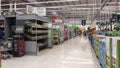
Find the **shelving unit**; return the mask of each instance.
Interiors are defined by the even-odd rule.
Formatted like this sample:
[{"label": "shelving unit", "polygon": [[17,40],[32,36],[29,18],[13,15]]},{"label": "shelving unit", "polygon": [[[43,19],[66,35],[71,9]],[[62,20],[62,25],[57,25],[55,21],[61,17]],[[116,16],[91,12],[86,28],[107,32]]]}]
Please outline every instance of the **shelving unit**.
[{"label": "shelving unit", "polygon": [[26,14],[28,15],[16,15],[16,21],[20,23],[20,22],[23,24],[17,24],[20,26],[25,26],[25,54],[39,55],[38,54],[38,53],[40,50],[42,48],[49,47],[47,46],[51,47],[51,39],[49,38],[51,38],[49,34],[51,33],[50,30],[51,32],[51,28],[48,27],[48,24],[51,23],[51,20],[47,18],[43,17],[40,17],[34,14],[28,14],[30,15]]},{"label": "shelving unit", "polygon": [[96,35],[95,38],[95,44],[94,48],[96,55],[97,56],[102,67],[102,68],[106,68],[106,61],[107,63],[106,58],[106,47],[105,36],[101,35]]},{"label": "shelving unit", "polygon": [[[37,25],[35,22],[29,21],[29,24],[28,21],[25,27],[26,39],[29,40],[33,40],[34,42],[34,40],[38,41],[39,44],[39,40],[41,40],[48,38],[48,28],[43,26],[45,25],[43,24],[44,22],[39,21],[41,22],[37,22]],[[30,24],[31,22],[32,24]],[[33,24],[33,23],[34,23],[35,24]],[[38,23],[39,23],[39,24],[38,25]],[[41,31],[42,31],[42,32],[41,33]],[[31,32],[32,32],[32,33],[31,34]],[[34,32],[34,33],[33,34],[33,32]],[[44,32],[44,33],[43,34],[43,32]],[[47,40],[45,40],[45,41],[46,41]]]},{"label": "shelving unit", "polygon": [[[2,31],[5,32],[5,28],[4,27],[5,26],[5,20],[3,16],[0,16],[0,23],[1,24],[0,27],[2,27],[3,29],[1,29]],[[0,68],[2,68],[2,62],[1,61],[2,60],[2,56],[1,56],[1,48],[0,48]],[[3,35],[4,37],[1,38],[4,38],[5,37],[5,34]],[[4,24],[2,25],[2,24]],[[4,26],[3,25],[4,25]],[[1,42],[1,41],[0,41]]]},{"label": "shelving unit", "polygon": [[60,44],[60,33],[59,29],[53,28],[54,37],[53,42],[55,44]]},{"label": "shelving unit", "polygon": [[2,16],[0,16],[0,31],[2,32],[1,35],[1,39],[2,41],[5,37],[5,18]]},{"label": "shelving unit", "polygon": [[39,17],[38,15],[32,14],[26,14],[22,15],[23,14],[19,15],[6,15],[5,17],[1,16],[0,17],[0,24],[3,23],[4,23],[5,28],[2,26],[0,26],[4,28],[5,35],[4,37],[6,41],[8,37],[9,38],[15,37],[18,35],[14,35],[16,30],[21,30],[21,28],[20,29],[16,27],[24,27],[23,28],[23,29],[25,32],[24,31],[25,35],[24,33],[25,43],[25,54],[32,54],[37,55],[40,49],[44,47],[52,47],[53,45],[52,46],[51,36],[52,32],[51,34],[51,27],[47,26],[51,23],[51,20],[45,17]]},{"label": "shelving unit", "polygon": [[58,45],[59,44],[63,42],[64,40],[64,35],[63,30],[64,32],[64,23],[59,22],[61,23],[58,22],[55,22],[51,24],[53,25],[53,30],[53,32],[52,30],[53,34],[53,43]]},{"label": "shelving unit", "polygon": [[[117,49],[118,47],[117,47],[117,40],[120,40],[120,37],[106,37],[106,43],[108,43],[107,46],[111,45],[109,43],[110,43],[109,39],[110,40],[110,38],[113,40],[111,42],[112,42],[111,47],[107,47],[107,51],[109,51],[107,52],[108,54],[107,54],[108,63],[112,63],[108,65],[111,65],[112,64],[112,66],[113,68],[116,68],[117,65],[117,61],[119,61],[119,60],[117,60],[117,57],[120,57],[120,56],[117,56],[117,53],[119,53],[119,50]],[[113,50],[111,51],[111,55],[109,54],[110,53],[110,50]],[[110,61],[110,58],[112,59],[112,61]],[[112,48],[112,49],[111,49]],[[110,57],[111,56],[111,57]]]},{"label": "shelving unit", "polygon": [[110,37],[112,36],[97,35],[95,37],[95,41],[94,45],[95,43],[95,48],[93,48],[96,54],[97,58],[98,58],[100,63],[102,66],[102,68],[119,68],[120,66],[119,67],[120,59],[119,61],[120,54],[119,56],[120,49],[119,51],[120,43],[119,45],[120,41],[120,37],[112,37],[114,36]]}]

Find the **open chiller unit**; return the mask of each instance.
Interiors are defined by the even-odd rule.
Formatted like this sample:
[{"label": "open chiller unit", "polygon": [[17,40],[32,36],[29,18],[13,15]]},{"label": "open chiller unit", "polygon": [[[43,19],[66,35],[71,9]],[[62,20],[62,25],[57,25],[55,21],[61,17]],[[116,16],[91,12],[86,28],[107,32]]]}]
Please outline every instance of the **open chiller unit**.
[{"label": "open chiller unit", "polygon": [[53,25],[53,36],[54,34],[53,39],[53,43],[56,44],[60,44],[60,30],[58,25]]}]

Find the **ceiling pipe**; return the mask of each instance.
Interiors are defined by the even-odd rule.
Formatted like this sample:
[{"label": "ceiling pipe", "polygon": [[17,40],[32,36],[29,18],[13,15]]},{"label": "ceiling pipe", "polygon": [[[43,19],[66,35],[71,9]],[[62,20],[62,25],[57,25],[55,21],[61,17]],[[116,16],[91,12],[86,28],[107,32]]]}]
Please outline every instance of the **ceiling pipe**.
[{"label": "ceiling pipe", "polygon": [[105,8],[105,5],[109,4],[106,2],[111,2],[113,0],[106,0],[102,5],[100,8],[100,11],[99,9],[97,13],[91,22],[91,24],[92,24],[99,14],[103,8],[104,6]]}]

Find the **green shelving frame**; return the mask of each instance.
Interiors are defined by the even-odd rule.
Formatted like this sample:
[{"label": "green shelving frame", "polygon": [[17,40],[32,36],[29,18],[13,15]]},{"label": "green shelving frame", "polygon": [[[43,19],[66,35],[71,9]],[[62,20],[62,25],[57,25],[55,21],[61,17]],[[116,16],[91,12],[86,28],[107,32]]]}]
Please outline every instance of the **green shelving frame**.
[{"label": "green shelving frame", "polygon": [[116,60],[117,64],[117,66],[116,64],[117,68],[120,68],[120,40],[117,40],[117,62]]},{"label": "green shelving frame", "polygon": [[110,52],[109,50],[110,58],[110,68],[112,68],[113,67],[112,62],[112,38],[110,38],[109,42],[110,40],[110,46],[109,44],[110,50],[109,48]]}]

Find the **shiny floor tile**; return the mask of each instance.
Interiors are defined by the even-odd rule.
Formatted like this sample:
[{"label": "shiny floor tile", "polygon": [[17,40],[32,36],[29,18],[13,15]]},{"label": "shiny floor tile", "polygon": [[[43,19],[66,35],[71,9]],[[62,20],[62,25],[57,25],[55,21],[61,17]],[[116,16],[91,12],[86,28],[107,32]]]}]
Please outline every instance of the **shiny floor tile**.
[{"label": "shiny floor tile", "polygon": [[45,49],[41,51],[40,50],[39,56],[28,56],[28,55],[18,58],[13,58],[5,60],[2,61],[2,68],[100,68],[100,66],[92,50],[89,42],[87,38],[83,37],[77,37],[67,41],[60,45],[55,45],[54,48],[50,49]]}]

